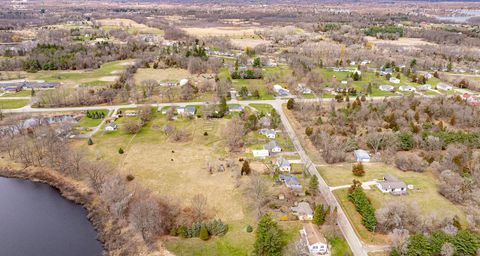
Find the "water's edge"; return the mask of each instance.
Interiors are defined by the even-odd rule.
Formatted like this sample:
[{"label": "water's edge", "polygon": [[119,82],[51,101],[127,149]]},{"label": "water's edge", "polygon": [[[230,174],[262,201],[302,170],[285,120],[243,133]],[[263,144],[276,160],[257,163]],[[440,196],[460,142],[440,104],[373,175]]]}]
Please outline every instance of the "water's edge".
[{"label": "water's edge", "polygon": [[82,206],[87,212],[87,218],[93,226],[97,234],[97,239],[102,244],[103,250],[103,255],[132,255],[131,248],[135,247],[136,255],[173,255],[160,244],[159,251],[150,251],[147,247],[143,240],[138,238],[126,225],[109,213],[108,208],[100,199],[96,193],[80,182],[65,177],[53,171],[41,168],[29,167],[22,169],[15,169],[10,167],[0,166],[0,177],[22,179],[37,182],[44,183],[58,190],[60,194],[64,198]]}]

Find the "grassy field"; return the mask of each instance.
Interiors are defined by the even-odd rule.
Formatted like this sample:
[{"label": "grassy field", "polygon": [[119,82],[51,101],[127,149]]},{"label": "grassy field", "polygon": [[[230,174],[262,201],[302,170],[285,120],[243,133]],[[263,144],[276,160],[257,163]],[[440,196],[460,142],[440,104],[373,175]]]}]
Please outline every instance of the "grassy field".
[{"label": "grassy field", "polygon": [[331,247],[331,255],[334,256],[342,256],[353,255],[350,249],[346,240],[340,237],[334,237],[336,238],[329,239],[328,242],[330,243]]},{"label": "grassy field", "polygon": [[6,93],[1,96],[0,97],[27,97],[31,96],[31,90],[23,90],[18,92],[12,93]]},{"label": "grassy field", "polygon": [[160,29],[147,26],[148,25],[138,23],[130,19],[114,18],[109,19],[101,19],[97,21],[100,25],[103,30],[109,31],[113,29],[122,29],[132,34],[146,34],[163,35],[164,31]]},{"label": "grassy field", "polygon": [[14,109],[23,107],[27,105],[30,101],[28,100],[0,100],[0,109]]},{"label": "grassy field", "polygon": [[[376,209],[381,208],[385,203],[390,201],[416,204],[425,215],[433,214],[439,218],[459,216],[462,222],[465,223],[465,215],[460,208],[441,196],[437,191],[437,182],[435,177],[430,173],[403,172],[394,167],[379,163],[365,163],[366,176],[360,178],[353,176],[350,164],[321,167],[318,168],[319,172],[330,186],[350,185],[353,179],[357,179],[361,181],[367,181],[375,179],[381,179],[385,173],[390,173],[406,183],[414,186],[414,189],[408,191],[408,195],[397,197],[387,194],[381,193],[376,187],[372,186],[370,190],[366,190],[367,195]],[[347,198],[347,189],[335,190],[335,194],[341,203],[348,216],[351,220],[360,236],[365,242],[372,243],[384,243],[388,241],[387,237],[367,231],[361,223],[361,217],[357,212],[353,204]]]},{"label": "grassy field", "polygon": [[207,28],[201,27],[188,27],[182,28],[185,32],[191,35],[199,37],[216,36],[226,36],[233,39],[260,39],[254,32],[259,29],[254,27],[243,27],[237,26],[239,27],[205,27]]},{"label": "grassy field", "polygon": [[272,111],[273,107],[272,105],[268,104],[250,103],[249,106],[256,109],[257,110],[266,114],[266,113],[270,113]]},{"label": "grassy field", "polygon": [[140,84],[141,81],[145,80],[149,80],[151,79],[157,81],[173,81],[177,82],[182,79],[187,79],[191,76],[187,69],[173,68],[163,69],[143,68],[139,68],[134,76],[135,83]]}]

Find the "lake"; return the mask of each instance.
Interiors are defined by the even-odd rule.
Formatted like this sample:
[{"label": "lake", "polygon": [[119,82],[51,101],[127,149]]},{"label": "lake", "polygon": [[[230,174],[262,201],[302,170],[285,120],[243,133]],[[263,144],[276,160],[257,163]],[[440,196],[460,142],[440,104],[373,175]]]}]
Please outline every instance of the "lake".
[{"label": "lake", "polygon": [[1,255],[18,256],[78,256],[101,255],[103,249],[101,244],[96,238],[96,232],[86,216],[87,212],[83,207],[63,198],[57,190],[46,184],[17,179],[5,178],[0,177],[0,245]]}]

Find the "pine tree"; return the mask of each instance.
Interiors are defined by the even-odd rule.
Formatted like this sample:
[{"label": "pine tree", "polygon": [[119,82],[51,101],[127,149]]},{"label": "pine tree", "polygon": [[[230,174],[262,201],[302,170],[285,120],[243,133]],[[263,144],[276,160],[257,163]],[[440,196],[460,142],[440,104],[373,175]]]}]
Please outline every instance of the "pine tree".
[{"label": "pine tree", "polygon": [[315,207],[314,212],[312,223],[313,223],[317,225],[322,225],[325,223],[328,212],[328,208],[325,208],[324,205],[320,204]]},{"label": "pine tree", "polygon": [[92,139],[90,138],[89,138],[87,143],[89,144],[87,145],[93,145],[94,144]]},{"label": "pine tree", "polygon": [[316,192],[318,188],[318,180],[317,176],[314,175],[310,178],[309,183],[309,191],[312,192]]},{"label": "pine tree", "polygon": [[124,154],[124,150],[121,148],[119,148],[118,153],[120,154]]},{"label": "pine tree", "polygon": [[282,238],[283,232],[278,226],[276,222],[267,214],[267,215],[262,216],[257,226],[256,233],[256,240],[254,244],[254,248],[253,255],[260,256],[278,256],[282,255],[282,250],[285,245]]},{"label": "pine tree", "polygon": [[209,234],[207,229],[205,225],[202,225],[200,229],[199,236],[200,239],[205,241],[209,239]]}]

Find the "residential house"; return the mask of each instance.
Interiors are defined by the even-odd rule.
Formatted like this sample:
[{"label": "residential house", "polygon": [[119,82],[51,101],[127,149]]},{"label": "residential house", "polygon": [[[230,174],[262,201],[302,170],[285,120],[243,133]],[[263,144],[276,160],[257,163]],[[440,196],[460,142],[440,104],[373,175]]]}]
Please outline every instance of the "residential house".
[{"label": "residential house", "polygon": [[344,85],[348,84],[348,81],[346,80],[342,80],[341,83],[342,84]]},{"label": "residential house", "polygon": [[279,171],[284,172],[289,172],[291,171],[291,167],[290,162],[286,159],[282,157],[279,157],[276,162],[277,168],[278,166]]},{"label": "residential house", "polygon": [[416,91],[416,88],[412,86],[408,85],[403,85],[399,87],[399,91],[408,92],[412,92]]},{"label": "residential house", "polygon": [[265,149],[261,149],[263,150],[252,150],[252,153],[255,158],[261,158],[263,159],[269,156],[269,151]]},{"label": "residential house", "polygon": [[260,129],[260,134],[264,135],[268,138],[271,139],[275,139],[276,135],[276,131],[272,129],[267,129],[263,128],[265,129]]},{"label": "residential house", "polygon": [[138,115],[138,111],[136,110],[126,110],[125,112],[125,116],[128,117],[134,117]]},{"label": "residential house", "polygon": [[380,75],[382,76],[386,76],[384,75],[390,74],[390,76],[393,72],[393,69],[391,68],[386,68],[382,67],[380,70]]},{"label": "residential house", "polygon": [[433,78],[433,75],[431,73],[427,73],[423,76],[427,79],[429,79]]},{"label": "residential house", "polygon": [[419,91],[427,91],[431,89],[433,87],[429,84],[422,84],[424,85],[420,85],[418,88]]},{"label": "residential house", "polygon": [[293,215],[297,216],[299,220],[305,221],[312,220],[313,218],[313,211],[308,202],[299,202],[297,206],[291,207],[291,209],[293,213]]},{"label": "residential house", "polygon": [[278,153],[282,151],[281,147],[278,144],[275,140],[273,140],[268,143],[264,145],[264,149],[267,150],[272,153]]},{"label": "residential house", "polygon": [[285,89],[280,85],[277,84],[273,86],[273,88],[275,92],[278,96],[289,96],[289,90]]},{"label": "residential house", "polygon": [[401,194],[405,194],[407,191],[407,186],[404,182],[399,180],[394,176],[390,174],[385,174],[383,180],[377,182],[377,187],[384,193]]},{"label": "residential house", "polygon": [[116,123],[115,122],[111,122],[105,126],[104,130],[109,132],[111,131],[115,131],[118,127]]},{"label": "residential house", "polygon": [[315,225],[312,223],[305,223],[302,230],[300,232],[302,238],[306,243],[308,250],[311,255],[320,255],[327,254],[328,250],[328,244],[326,239],[322,234],[319,229],[317,225]]},{"label": "residential house", "polygon": [[287,187],[293,190],[302,190],[302,186],[299,181],[297,177],[289,175],[280,175],[279,180],[285,183],[286,187]]},{"label": "residential house", "polygon": [[450,85],[445,83],[439,83],[438,82],[437,87],[438,90],[449,91],[453,90],[453,86]]},{"label": "residential house", "polygon": [[392,92],[395,91],[395,87],[391,85],[385,84],[384,85],[380,85],[379,88],[379,90],[388,92]]},{"label": "residential house", "polygon": [[396,84],[399,84],[400,83],[400,79],[399,79],[395,77],[390,77],[389,82]]},{"label": "residential house", "polygon": [[239,112],[243,111],[243,107],[240,105],[229,105],[228,107],[228,111],[231,112]]},{"label": "residential house", "polygon": [[354,151],[354,155],[357,162],[369,162],[371,160],[370,156],[367,151],[360,149]]},{"label": "residential house", "polygon": [[196,113],[196,107],[194,106],[188,106],[184,108],[184,115],[187,116],[194,116]]},{"label": "residential house", "polygon": [[301,83],[299,84],[298,85],[297,90],[299,93],[306,94],[312,94],[313,92],[310,88],[306,87],[306,85],[302,83]]}]

